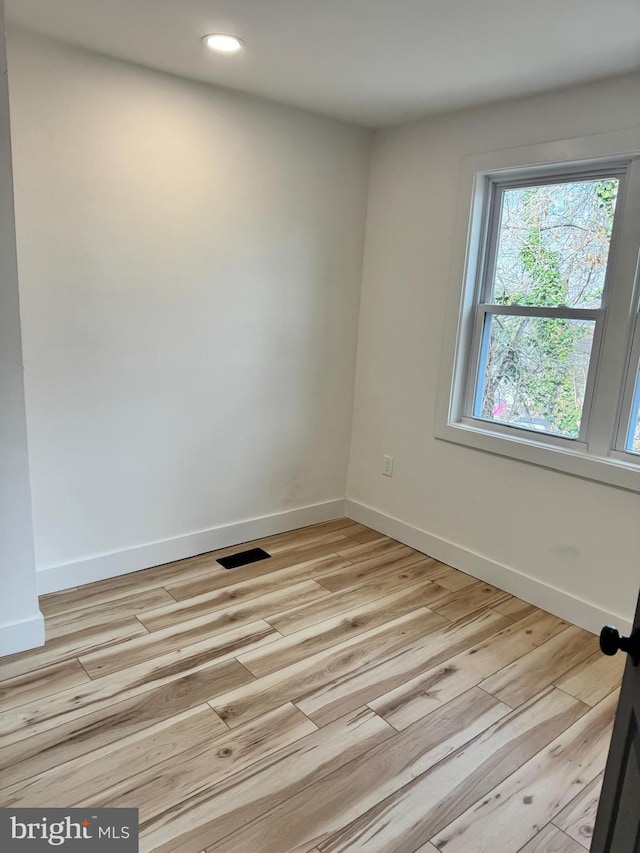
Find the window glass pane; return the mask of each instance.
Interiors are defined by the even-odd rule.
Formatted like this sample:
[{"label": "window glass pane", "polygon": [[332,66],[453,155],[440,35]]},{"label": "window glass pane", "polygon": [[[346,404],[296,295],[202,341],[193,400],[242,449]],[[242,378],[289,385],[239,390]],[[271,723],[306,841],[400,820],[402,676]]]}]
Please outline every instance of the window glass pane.
[{"label": "window glass pane", "polygon": [[636,389],[632,409],[630,426],[626,449],[635,453],[640,453],[640,371],[636,381]]},{"label": "window glass pane", "polygon": [[579,434],[595,321],[499,315],[487,314],[483,348],[481,356],[474,416],[530,430],[577,438]]},{"label": "window glass pane", "polygon": [[518,304],[536,306],[554,306],[565,305],[581,308],[598,308],[601,304],[619,182],[616,178],[567,182],[504,190],[497,240],[493,300],[497,304]]}]

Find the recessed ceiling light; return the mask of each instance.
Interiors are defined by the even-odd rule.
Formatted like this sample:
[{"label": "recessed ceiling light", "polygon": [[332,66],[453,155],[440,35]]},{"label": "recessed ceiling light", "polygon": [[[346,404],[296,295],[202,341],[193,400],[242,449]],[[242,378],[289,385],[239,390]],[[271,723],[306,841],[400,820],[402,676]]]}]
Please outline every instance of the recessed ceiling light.
[{"label": "recessed ceiling light", "polygon": [[243,48],[244,44],[242,40],[234,36],[226,34],[210,34],[203,37],[202,41],[212,51],[224,53],[233,53],[237,52]]}]

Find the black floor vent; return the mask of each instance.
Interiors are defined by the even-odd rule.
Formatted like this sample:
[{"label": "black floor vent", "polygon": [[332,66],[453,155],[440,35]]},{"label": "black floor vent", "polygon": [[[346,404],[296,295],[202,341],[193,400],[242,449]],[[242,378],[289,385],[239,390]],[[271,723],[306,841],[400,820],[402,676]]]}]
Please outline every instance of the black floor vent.
[{"label": "black floor vent", "polygon": [[270,554],[260,548],[255,548],[217,559],[217,562],[226,569],[232,569],[255,562],[270,558]]}]

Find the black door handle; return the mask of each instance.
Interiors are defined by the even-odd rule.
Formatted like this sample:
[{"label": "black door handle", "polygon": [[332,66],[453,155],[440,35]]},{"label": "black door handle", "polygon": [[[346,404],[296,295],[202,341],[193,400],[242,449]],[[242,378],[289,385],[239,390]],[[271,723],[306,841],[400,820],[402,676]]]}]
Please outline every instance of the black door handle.
[{"label": "black door handle", "polygon": [[630,655],[634,666],[637,666],[640,661],[640,629],[635,629],[632,633],[630,637],[624,637],[620,635],[618,629],[612,626],[606,626],[602,628],[600,635],[600,649],[605,655],[612,656],[616,654],[619,650],[625,652]]}]

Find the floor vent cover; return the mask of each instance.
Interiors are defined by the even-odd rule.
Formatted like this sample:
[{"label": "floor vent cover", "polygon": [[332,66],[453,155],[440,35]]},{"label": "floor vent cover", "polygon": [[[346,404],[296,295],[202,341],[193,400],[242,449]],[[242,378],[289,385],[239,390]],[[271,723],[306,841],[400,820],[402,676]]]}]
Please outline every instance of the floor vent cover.
[{"label": "floor vent cover", "polygon": [[255,548],[217,559],[217,562],[226,569],[231,569],[243,566],[255,562],[270,558],[270,554],[260,548]]}]

